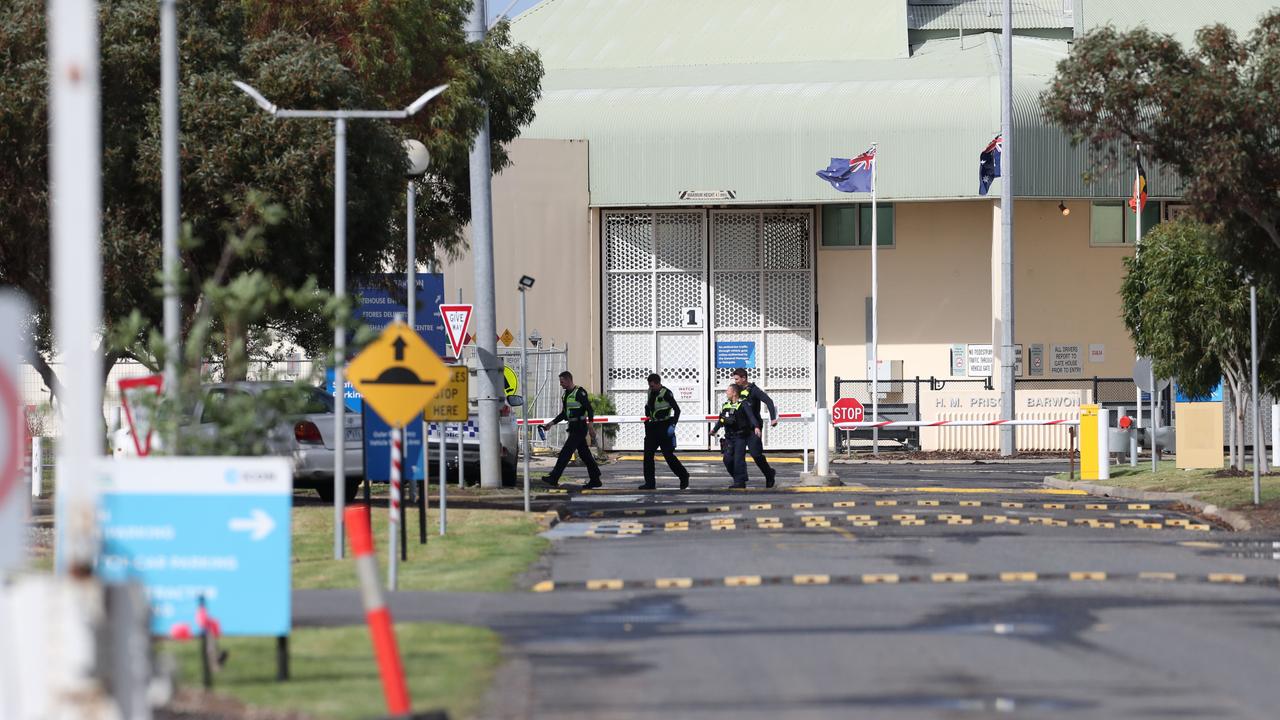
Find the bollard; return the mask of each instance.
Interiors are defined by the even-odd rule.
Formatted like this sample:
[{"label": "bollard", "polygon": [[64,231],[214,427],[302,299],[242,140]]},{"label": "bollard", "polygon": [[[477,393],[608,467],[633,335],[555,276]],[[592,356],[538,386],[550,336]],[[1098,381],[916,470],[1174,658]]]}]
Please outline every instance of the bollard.
[{"label": "bollard", "polygon": [[400,511],[401,501],[402,429],[393,427],[391,431],[390,444],[390,491],[388,505],[389,548],[388,565],[388,591],[396,591],[398,582],[398,567],[397,544],[401,521]]},{"label": "bollard", "polygon": [[1097,421],[1098,431],[1098,480],[1106,480],[1110,479],[1110,466],[1111,462],[1109,440],[1109,419],[1110,411],[1100,407],[1098,411],[1098,417]]},{"label": "bollard", "polygon": [[361,594],[389,713],[393,717],[407,717],[410,712],[410,700],[390,614],[379,586],[377,566],[374,557],[374,543],[366,508],[357,505],[348,507],[345,512],[348,535],[361,587]]},{"label": "bollard", "polygon": [[826,433],[829,422],[829,410],[823,407],[817,409],[815,416],[815,458],[816,474],[820,477],[825,477],[829,475],[829,461],[828,454],[829,450]]},{"label": "bollard", "polygon": [[44,459],[43,458],[43,446],[41,437],[33,437],[31,449],[31,470],[30,474],[31,482],[31,497],[38,498],[42,496],[43,476]]},{"label": "bollard", "polygon": [[[804,440],[802,454],[802,464],[803,462],[802,472],[807,474],[809,471],[809,461],[810,435],[809,433],[802,433]],[[816,420],[816,410],[811,416]]]}]

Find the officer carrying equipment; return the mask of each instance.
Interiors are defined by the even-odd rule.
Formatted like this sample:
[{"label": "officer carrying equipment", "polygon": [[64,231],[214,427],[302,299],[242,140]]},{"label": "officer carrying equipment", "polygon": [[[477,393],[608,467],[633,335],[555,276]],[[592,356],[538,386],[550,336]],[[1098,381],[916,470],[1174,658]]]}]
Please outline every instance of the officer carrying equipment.
[{"label": "officer carrying equipment", "polygon": [[561,388],[564,392],[562,399],[562,411],[547,424],[550,426],[562,421],[567,423],[567,437],[551,474],[542,480],[544,484],[554,487],[558,486],[559,479],[575,452],[587,469],[590,481],[584,485],[583,489],[603,487],[600,478],[601,473],[587,442],[588,435],[594,442],[595,432],[592,423],[594,419],[594,412],[585,389],[574,385],[572,373],[566,371],[559,374]]}]

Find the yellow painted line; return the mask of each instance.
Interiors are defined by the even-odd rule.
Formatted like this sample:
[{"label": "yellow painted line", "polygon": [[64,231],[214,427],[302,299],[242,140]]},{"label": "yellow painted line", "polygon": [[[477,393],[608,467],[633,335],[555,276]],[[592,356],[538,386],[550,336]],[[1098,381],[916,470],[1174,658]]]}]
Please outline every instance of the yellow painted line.
[{"label": "yellow painted line", "polygon": [[830,576],[825,574],[799,574],[793,576],[793,582],[797,585],[826,585],[830,583]]},{"label": "yellow painted line", "polygon": [[807,502],[798,502],[794,503],[791,503],[791,509],[811,509],[814,507],[813,503]]},{"label": "yellow painted line", "polygon": [[1036,582],[1038,579],[1038,574],[1035,572],[1002,572],[999,577],[1002,582]]},{"label": "yellow painted line", "polygon": [[724,580],[725,587],[738,587],[759,586],[762,581],[761,576],[755,575],[747,575],[743,576],[726,576]]},{"label": "yellow painted line", "polygon": [[1139,572],[1138,579],[1147,580],[1174,581],[1178,578],[1177,573],[1168,572]]},{"label": "yellow painted line", "polygon": [[854,536],[852,532],[840,527],[832,527],[831,529],[845,539],[851,541],[856,541],[856,537]]},{"label": "yellow painted line", "polygon": [[537,583],[532,587],[532,591],[540,593],[550,592],[555,589],[555,582],[550,580],[545,580]]},{"label": "yellow painted line", "polygon": [[940,501],[934,500],[918,500],[916,505],[921,506],[936,507],[940,505]]},{"label": "yellow painted line", "polygon": [[1069,573],[1069,579],[1072,581],[1105,581],[1107,578],[1107,573],[1103,572],[1083,571],[1074,571]]},{"label": "yellow painted line", "polygon": [[667,531],[686,531],[689,529],[689,525],[688,521],[671,521],[664,524],[664,526]]},{"label": "yellow painted line", "polygon": [[964,500],[959,501],[959,506],[966,507],[980,507],[983,503],[980,501]]},{"label": "yellow painted line", "polygon": [[1139,525],[1144,523],[1144,520],[1138,519],[1126,518],[1119,521],[1120,525]]},{"label": "yellow painted line", "polygon": [[1023,508],[1025,503],[1018,502],[1002,502],[1001,506],[1005,508]]},{"label": "yellow painted line", "polygon": [[1208,575],[1208,581],[1212,583],[1244,583],[1246,579],[1245,575],[1232,573],[1212,573]]},{"label": "yellow painted line", "polygon": [[[681,461],[721,461],[723,456],[717,455],[685,455],[681,454]],[[769,456],[768,460],[770,464],[802,464],[804,460],[800,458],[780,457]],[[643,461],[643,455],[619,455],[616,460],[623,461]]]},{"label": "yellow painted line", "polygon": [[589,517],[596,518],[600,518],[605,516],[605,513],[602,511],[595,511],[591,513],[590,512]]},{"label": "yellow painted line", "polygon": [[1067,496],[1077,497],[1089,495],[1086,491],[1075,489],[1044,488],[1028,489],[985,487],[959,487],[937,486],[907,487],[875,486],[854,487],[842,486],[829,487],[825,486],[803,486],[786,489],[798,493],[848,493],[867,494],[884,493],[907,494],[911,493],[930,494],[995,494],[1018,495]]},{"label": "yellow painted line", "polygon": [[933,583],[961,583],[968,582],[970,576],[966,573],[932,573],[931,578]]},{"label": "yellow painted line", "polygon": [[1218,542],[1200,541],[1186,541],[1178,543],[1180,546],[1200,548],[1219,548],[1223,547],[1223,544]]},{"label": "yellow painted line", "polygon": [[837,501],[833,503],[833,507],[838,508],[848,508],[857,506],[857,501]]},{"label": "yellow painted line", "polygon": [[608,590],[620,590],[623,586],[623,580],[619,579],[594,579],[586,581],[586,588],[591,591]]},{"label": "yellow painted line", "polygon": [[772,504],[768,503],[760,503],[756,504],[751,504],[748,509],[755,510],[768,510],[773,508]]},{"label": "yellow painted line", "polygon": [[655,580],[655,587],[659,589],[684,589],[691,588],[693,583],[692,578],[659,578]]},{"label": "yellow painted line", "polygon": [[899,574],[863,574],[861,577],[863,584],[895,584],[899,582]]},{"label": "yellow painted line", "polygon": [[1151,505],[1146,503],[1131,503],[1126,507],[1131,510],[1151,510]]}]

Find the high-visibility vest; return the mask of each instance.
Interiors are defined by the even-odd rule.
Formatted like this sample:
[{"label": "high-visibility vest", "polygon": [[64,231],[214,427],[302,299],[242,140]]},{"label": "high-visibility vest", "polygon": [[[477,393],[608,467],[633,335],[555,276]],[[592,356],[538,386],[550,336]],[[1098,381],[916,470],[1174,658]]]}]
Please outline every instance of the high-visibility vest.
[{"label": "high-visibility vest", "polygon": [[657,391],[653,403],[653,420],[669,420],[672,414],[672,409],[668,399],[670,396],[670,392],[667,388],[663,387]]},{"label": "high-visibility vest", "polygon": [[584,418],[585,410],[583,403],[578,399],[579,387],[575,386],[565,391],[563,398],[563,408],[565,417],[567,421],[580,421]]}]

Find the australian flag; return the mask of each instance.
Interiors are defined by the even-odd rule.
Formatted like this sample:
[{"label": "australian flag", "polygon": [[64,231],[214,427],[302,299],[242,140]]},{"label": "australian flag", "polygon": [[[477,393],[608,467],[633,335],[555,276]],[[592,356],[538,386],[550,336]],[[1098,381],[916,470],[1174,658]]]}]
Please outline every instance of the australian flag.
[{"label": "australian flag", "polygon": [[997,135],[980,155],[979,174],[979,194],[983,196],[987,195],[990,187],[995,178],[1001,177],[1001,157],[1003,149],[1003,140],[1002,135]]},{"label": "australian flag", "polygon": [[876,149],[872,147],[853,159],[831,158],[829,166],[825,169],[817,172],[818,176],[827,181],[836,189],[843,192],[872,192],[873,182],[873,164],[875,160]]}]

